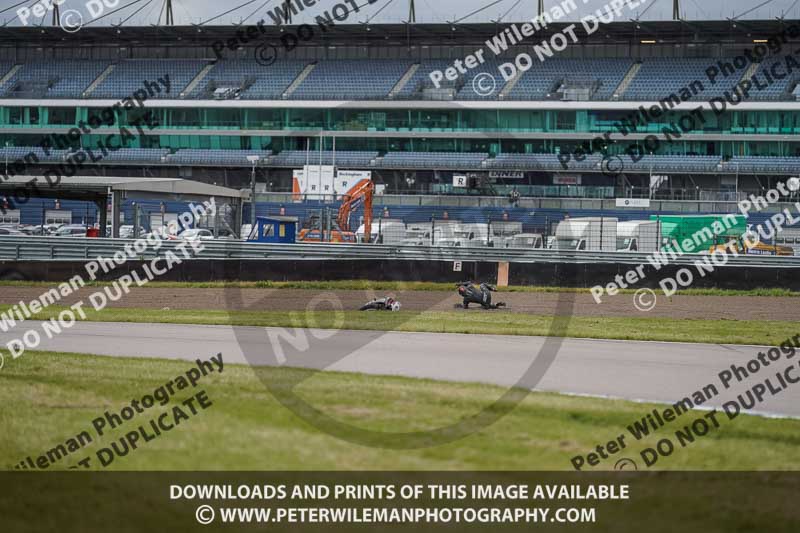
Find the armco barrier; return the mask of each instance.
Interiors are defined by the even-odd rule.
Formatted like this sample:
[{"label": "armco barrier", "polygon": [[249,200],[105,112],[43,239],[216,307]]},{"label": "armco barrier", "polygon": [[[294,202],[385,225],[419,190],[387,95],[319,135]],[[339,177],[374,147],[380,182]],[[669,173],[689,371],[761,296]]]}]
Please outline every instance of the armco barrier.
[{"label": "armco barrier", "polygon": [[[431,247],[363,244],[264,244],[235,241],[204,241],[204,250],[197,256],[201,260],[224,259],[248,260],[387,260],[491,262],[575,264],[638,264],[647,263],[648,254],[623,252],[583,252],[556,250],[534,250],[486,247]],[[0,237],[0,260],[33,261],[68,261],[94,258],[99,256],[108,257],[123,249],[132,240],[43,237]],[[728,266],[780,268],[800,268],[800,257],[741,256],[729,257]],[[180,241],[165,241],[158,251],[148,249],[139,258],[145,260],[164,255],[167,250],[174,250]],[[680,265],[691,265],[698,259],[698,255],[686,255],[671,262]]]},{"label": "armco barrier", "polygon": [[[260,260],[215,260],[195,259],[176,266],[157,280],[194,282],[217,281],[285,281],[348,280],[458,282],[469,279],[496,281],[498,272],[498,262],[462,262],[460,271],[454,269],[454,263],[449,261],[335,259],[325,260],[298,260],[294,259]],[[521,285],[583,287],[606,284],[637,265],[616,264],[548,263],[509,263],[509,285]],[[693,287],[710,287],[734,289],[769,288],[783,288],[800,291],[800,268],[738,267],[718,267],[714,272],[701,277],[695,272]],[[17,280],[61,282],[77,274],[84,274],[85,261],[68,261],[0,261],[0,280]],[[660,280],[666,276],[674,277],[681,265],[670,265],[657,272],[650,268],[645,270],[647,278],[635,287],[657,288]],[[132,261],[99,279],[110,280],[136,269],[141,272],[142,261]]]},{"label": "armco barrier", "polygon": [[[644,268],[645,278],[633,287],[659,289],[659,282],[666,277],[675,278],[677,271],[687,267],[693,274],[692,288],[714,288],[744,290],[756,288],[782,288],[800,292],[800,267],[730,266],[719,267],[702,277],[695,267],[675,264],[662,267],[658,272],[651,265]],[[531,263],[510,263],[508,285],[554,286],[571,287],[591,287],[597,285],[606,285],[619,275],[624,279],[626,273],[640,264],[621,264]]]},{"label": "armco barrier", "polygon": [[[714,272],[701,276],[693,264],[700,256],[686,255],[657,270],[648,264],[646,254],[615,252],[568,252],[552,250],[525,250],[490,248],[442,248],[363,245],[304,244],[275,245],[247,243],[236,241],[206,241],[199,258],[185,261],[159,279],[166,281],[280,281],[368,279],[378,281],[428,281],[453,282],[468,279],[497,280],[499,263],[508,263],[508,283],[512,285],[535,285],[587,287],[604,284],[644,263],[645,280],[635,286],[655,288],[665,276],[674,277],[679,268],[688,267],[695,273],[693,286],[744,289],[759,287],[800,290],[800,257],[747,257],[731,258],[727,266],[717,267]],[[0,237],[0,279],[21,279],[35,281],[62,281],[83,272],[86,260],[101,256],[110,257],[130,241],[116,239],[30,238]],[[115,278],[141,266],[143,262],[174,249],[178,242],[169,241],[157,252],[150,250],[111,273],[106,279]]]},{"label": "armco barrier", "polygon": [[[320,281],[367,279],[377,281],[409,281],[458,282],[470,279],[494,280],[497,276],[497,263],[479,262],[462,262],[460,270],[456,270],[453,263],[444,261],[372,260],[333,259],[329,260],[213,260],[195,259],[176,266],[156,281],[204,282],[209,281]],[[0,261],[0,280],[61,282],[75,275],[85,275],[84,261]],[[142,261],[130,261],[107,275],[98,277],[99,280],[111,280],[137,269],[141,273]]]}]

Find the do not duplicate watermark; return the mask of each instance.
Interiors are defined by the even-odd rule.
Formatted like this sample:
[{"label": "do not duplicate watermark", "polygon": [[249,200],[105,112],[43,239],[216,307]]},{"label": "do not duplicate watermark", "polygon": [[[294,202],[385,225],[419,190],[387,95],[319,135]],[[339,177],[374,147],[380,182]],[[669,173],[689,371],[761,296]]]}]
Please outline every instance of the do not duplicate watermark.
[{"label": "do not duplicate watermark", "polygon": [[88,427],[61,441],[38,455],[26,457],[13,466],[14,470],[43,470],[59,466],[61,462],[82,451],[94,443],[108,437],[110,433],[125,426],[128,431],[105,446],[66,467],[70,469],[100,467],[107,468],[118,459],[128,456],[143,445],[161,437],[192,418],[200,414],[213,405],[205,390],[193,392],[191,396],[142,422],[134,429],[130,429],[128,424],[140,415],[147,416],[149,411],[168,406],[181,391],[196,389],[203,378],[210,375],[223,372],[224,366],[222,352],[205,360],[197,359],[191,368],[166,382],[133,399],[120,409],[108,410],[92,419]]},{"label": "do not duplicate watermark", "polygon": [[[733,363],[718,372],[714,380],[692,392],[667,407],[654,408],[626,426],[626,430],[608,441],[599,443],[588,453],[573,456],[570,461],[573,468],[580,471],[601,466],[604,461],[612,460],[635,444],[658,437],[657,433],[674,422],[682,425],[666,436],[662,436],[651,445],[643,447],[638,453],[639,461],[627,457],[616,460],[614,470],[636,470],[641,462],[645,468],[651,468],[664,458],[672,456],[677,450],[688,448],[719,431],[726,420],[730,422],[736,419],[743,413],[757,411],[760,406],[800,383],[800,363],[794,360],[800,350],[800,333],[776,345],[763,350],[743,364]],[[692,415],[695,409],[708,409],[704,414]],[[714,400],[716,407],[709,410],[706,405]],[[727,391],[727,397],[721,397]]]},{"label": "do not duplicate watermark", "polygon": [[[41,0],[31,6],[22,6],[16,12],[18,18],[23,26],[28,26],[36,19],[41,19],[50,12],[63,5],[67,0]],[[74,33],[80,30],[85,24],[83,14],[78,9],[67,9],[62,12],[59,8],[59,26],[65,31],[69,33]],[[120,5],[121,0],[87,0],[84,5],[84,9],[92,21],[100,17],[105,13],[107,9],[113,9]]]},{"label": "do not duplicate watermark", "polygon": [[[29,329],[17,338],[7,342],[6,347],[13,359],[18,359],[28,350],[33,350],[39,347],[44,337],[52,339],[73,327],[78,319],[88,320],[87,310],[91,307],[95,312],[100,312],[112,302],[118,301],[130,292],[133,286],[140,287],[165,274],[185,261],[197,257],[205,248],[202,240],[187,240],[142,265],[141,269],[122,276],[110,285],[98,290],[35,327]],[[176,221],[172,221],[161,231],[155,231],[129,244],[111,257],[98,257],[84,265],[86,277],[79,274],[55,288],[49,289],[33,300],[16,304],[0,314],[0,331],[7,332],[15,328],[17,324],[33,318],[58,302],[74,294],[90,282],[141,256],[149,249],[156,251],[162,247],[165,235],[177,233],[178,226],[189,228],[196,220],[215,215],[217,211],[215,199],[199,205],[190,205],[190,210],[179,215]],[[0,353],[0,369],[4,360]]]}]

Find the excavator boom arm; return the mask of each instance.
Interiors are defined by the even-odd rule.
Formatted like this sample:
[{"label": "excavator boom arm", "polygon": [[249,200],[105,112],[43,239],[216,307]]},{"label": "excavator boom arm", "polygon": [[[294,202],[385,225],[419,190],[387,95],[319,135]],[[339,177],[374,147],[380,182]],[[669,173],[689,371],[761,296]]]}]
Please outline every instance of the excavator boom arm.
[{"label": "excavator boom arm", "polygon": [[374,190],[374,183],[370,180],[362,180],[353,190],[344,196],[337,217],[337,222],[340,228],[344,231],[350,231],[349,224],[349,219],[352,212],[363,200],[364,208],[364,217],[365,239],[368,243],[371,238],[372,208],[372,202]]}]

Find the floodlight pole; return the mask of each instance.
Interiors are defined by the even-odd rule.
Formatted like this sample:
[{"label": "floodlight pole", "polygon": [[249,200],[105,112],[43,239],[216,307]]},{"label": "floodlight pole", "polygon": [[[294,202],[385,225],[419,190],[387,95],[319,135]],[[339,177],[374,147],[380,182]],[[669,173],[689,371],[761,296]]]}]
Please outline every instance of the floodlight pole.
[{"label": "floodlight pole", "polygon": [[165,9],[165,25],[170,26],[174,26],[174,18],[172,4],[172,0],[166,0],[164,5]]},{"label": "floodlight pole", "polygon": [[680,20],[680,0],[673,0],[673,20]]},{"label": "floodlight pole", "polygon": [[409,23],[415,23],[416,21],[415,1],[413,0],[409,0],[409,12],[408,19]]},{"label": "floodlight pole", "polygon": [[52,21],[51,25],[54,26],[60,26],[60,17],[59,4],[53,3]]},{"label": "floodlight pole", "polygon": [[543,16],[544,12],[544,0],[538,0],[538,16],[541,17]]},{"label": "floodlight pole", "polygon": [[251,231],[255,227],[256,221],[256,178],[255,180],[256,172],[256,168],[257,160],[252,160],[251,185],[251,218],[250,216],[251,224]]}]

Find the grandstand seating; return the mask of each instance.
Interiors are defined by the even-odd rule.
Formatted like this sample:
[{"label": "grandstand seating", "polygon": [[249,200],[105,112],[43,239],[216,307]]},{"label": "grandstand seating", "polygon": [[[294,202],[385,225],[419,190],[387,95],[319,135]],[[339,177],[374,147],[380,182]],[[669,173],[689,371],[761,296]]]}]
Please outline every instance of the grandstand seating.
[{"label": "grandstand seating", "polygon": [[202,60],[173,59],[163,60],[128,60],[120,61],[106,78],[88,95],[93,98],[113,98],[120,99],[131,95],[134,91],[143,88],[145,81],[154,82],[168,74],[170,79],[170,93],[165,92],[162,87],[162,92],[153,94],[148,98],[171,99],[177,99],[179,95],[209,61]]},{"label": "grandstand seating", "polygon": [[48,155],[41,147],[6,147],[4,146],[0,148],[0,156],[3,160],[14,161],[20,160],[34,163],[38,161],[52,163],[61,162],[68,151],[66,150],[50,150]]},{"label": "grandstand seating", "polygon": [[789,173],[796,173],[800,172],[800,157],[781,157],[753,156],[743,157],[739,156],[732,158],[722,165],[727,171],[770,173],[776,173],[780,172]]},{"label": "grandstand seating", "polygon": [[[369,59],[365,60],[324,60],[317,62],[308,76],[289,97],[293,100],[335,99],[340,100],[384,100],[412,64],[412,60]],[[631,59],[569,59],[553,58],[533,65],[504,96],[505,100],[532,101],[557,98],[556,90],[562,83],[574,87],[591,87],[591,100],[609,100],[633,64]],[[660,100],[698,80],[704,84],[704,91],[695,99],[707,99],[732,90],[745,73],[741,70],[726,78],[720,76],[714,85],[709,82],[705,72],[709,66],[728,59],[698,58],[647,58],[622,95],[624,100]],[[279,60],[266,68],[251,60],[230,59],[218,61],[190,93],[189,98],[212,98],[213,89],[221,87],[239,89],[236,98],[247,100],[260,99],[279,99],[308,63],[304,60]],[[102,60],[40,60],[21,63],[21,67],[0,89],[0,95],[7,97],[78,98],[110,63]],[[171,85],[170,93],[156,93],[151,98],[176,98],[210,61],[178,59],[138,60],[120,60],[111,72],[88,96],[92,98],[124,98],[143,86],[144,80],[153,81],[169,73]],[[470,70],[456,81],[443,84],[456,92],[456,100],[497,99],[505,84],[497,68],[502,61],[488,60],[481,68]],[[452,66],[447,60],[424,60],[394,98],[399,100],[419,98],[423,87],[431,87],[430,72]],[[796,74],[777,81],[765,89],[751,92],[750,99],[774,100],[786,97],[800,79]],[[488,96],[477,95],[472,86],[473,77],[485,72],[492,74],[498,83],[495,92]],[[774,56],[764,60],[756,72],[760,75],[776,61],[783,61],[783,56]],[[14,62],[0,62],[0,73],[10,72]]]},{"label": "grandstand seating", "polygon": [[80,98],[83,92],[109,64],[105,61],[83,60],[53,60],[49,61],[31,61],[23,63],[21,67],[1,89],[4,97],[41,98]]},{"label": "grandstand seating", "polygon": [[[485,162],[484,167],[492,169],[549,170],[565,170],[556,154],[531,153],[519,154],[521,153],[503,153]],[[573,158],[567,163],[569,170],[599,170],[602,158],[602,156],[597,154],[590,154],[582,161],[578,161]]]},{"label": "grandstand seating", "polygon": [[371,166],[373,160],[378,157],[378,152],[340,151],[335,151],[335,159],[333,152],[329,151],[318,152],[318,151],[307,152],[303,151],[283,151],[273,157],[270,162],[274,166],[286,166],[301,167],[307,164],[313,165],[318,164],[331,165],[335,162],[337,166],[365,167]]},{"label": "grandstand seating", "polygon": [[329,60],[318,62],[309,75],[291,96],[291,99],[304,99],[377,100],[386,99],[390,91],[412,64],[410,61],[390,60]]},{"label": "grandstand seating", "polygon": [[704,90],[693,98],[703,100],[723,95],[725,91],[730,91],[741,79],[745,72],[739,71],[726,78],[720,75],[717,79],[715,84],[711,84],[706,73],[707,69],[718,61],[725,62],[732,59],[686,58],[650,58],[643,61],[641,68],[621,97],[626,100],[642,100],[659,101],[668,97],[672,93],[678,94],[683,88],[688,86],[695,81],[701,81]]},{"label": "grandstand seating", "polygon": [[270,152],[259,150],[228,150],[216,149],[212,150],[208,149],[181,149],[174,153],[167,155],[164,162],[168,164],[197,165],[223,165],[243,167],[248,167],[252,165],[246,158],[250,155],[258,155],[263,159],[268,159]]},{"label": "grandstand seating", "polygon": [[217,62],[201,82],[194,88],[189,97],[194,98],[210,98],[210,88],[221,87],[248,87],[240,93],[239,99],[280,99],[287,88],[297,77],[306,65],[307,61],[279,60],[267,67],[260,65],[253,60],[226,60]]},{"label": "grandstand seating", "polygon": [[[476,100],[497,99],[499,94],[505,86],[506,82],[500,74],[498,69],[499,65],[505,62],[497,60],[487,60],[482,67],[470,70],[462,76],[464,84],[458,92],[456,98],[460,100]],[[495,78],[495,91],[487,95],[483,95],[476,91],[487,90],[491,85],[486,85],[487,81],[482,83],[483,87],[479,86],[475,87],[475,78],[484,73],[489,73]]]},{"label": "grandstand seating", "polygon": [[596,100],[605,100],[610,99],[614,91],[619,85],[632,65],[631,59],[559,59],[554,58],[541,62],[535,62],[531,69],[522,75],[520,79],[505,98],[512,100],[540,100],[547,99],[559,81],[585,83],[598,82],[599,86],[591,99]]},{"label": "grandstand seating", "polygon": [[[502,153],[492,157],[486,153],[418,152],[389,152],[381,157],[379,152],[357,151],[336,151],[335,166],[355,168],[498,170],[564,171],[557,154],[537,153]],[[263,150],[190,149],[170,150],[166,148],[122,148],[103,156],[103,161],[121,163],[143,163],[177,165],[206,165],[240,167],[249,167],[248,155],[259,155],[266,166],[299,168],[307,164],[334,165],[333,151],[320,152],[284,151],[277,154]],[[623,153],[620,158],[626,170],[634,172],[706,172],[795,174],[800,173],[800,157],[739,156],[724,160],[719,156],[647,155],[636,161]],[[0,147],[0,160],[7,158],[11,161],[22,159],[32,152],[41,161],[47,163],[61,163],[73,150],[52,150],[47,155],[40,147]],[[569,170],[595,172],[600,171],[603,158],[602,154],[588,154],[582,162],[572,158],[567,165]]]},{"label": "grandstand seating", "polygon": [[648,154],[639,159],[635,159],[625,155],[621,155],[624,168],[639,172],[644,172],[651,169],[663,172],[667,172],[671,171],[678,172],[714,172],[719,170],[718,166],[721,160],[720,156],[698,156],[676,155],[660,155]]},{"label": "grandstand seating", "polygon": [[399,99],[412,99],[416,97],[423,86],[432,86],[429,76],[431,71],[440,70],[442,71],[452,64],[444,60],[429,60],[419,62],[419,67],[394,98]]},{"label": "grandstand seating", "polygon": [[[755,100],[775,100],[787,96],[793,85],[800,81],[800,75],[796,71],[792,75],[788,75],[782,80],[775,79],[771,74],[769,79],[773,79],[774,83],[769,84],[765,87],[751,92],[749,97]],[[768,79],[764,73],[773,67],[777,63],[784,65],[783,67],[779,67],[778,73],[785,72],[785,56],[773,56],[764,59],[759,68],[757,74],[758,78],[763,82]]]},{"label": "grandstand seating", "polygon": [[[163,156],[165,156],[168,150],[159,148],[155,149],[129,148],[121,148],[115,151],[110,151],[102,158],[106,161],[125,162],[156,162],[161,161]],[[96,157],[99,152],[95,150]]]},{"label": "grandstand seating", "polygon": [[447,168],[456,169],[477,169],[481,167],[481,162],[489,156],[485,153],[432,152],[389,152],[381,160],[381,166],[388,168],[430,168],[443,169]]}]

